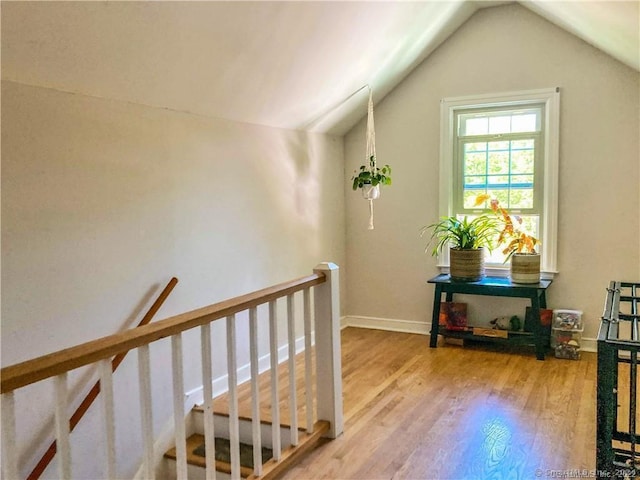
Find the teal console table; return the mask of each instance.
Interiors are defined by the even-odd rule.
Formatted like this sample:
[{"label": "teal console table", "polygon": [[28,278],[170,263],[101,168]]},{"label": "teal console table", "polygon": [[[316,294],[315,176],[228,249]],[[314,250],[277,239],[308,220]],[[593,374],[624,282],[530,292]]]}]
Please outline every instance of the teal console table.
[{"label": "teal console table", "polygon": [[[553,281],[544,279],[537,284],[520,284],[512,283],[509,278],[499,277],[484,277],[481,281],[471,282],[464,282],[452,281],[448,274],[441,274],[429,280],[428,283],[435,284],[435,292],[433,306],[432,326],[430,336],[430,348],[437,348],[437,337],[440,333],[439,326],[440,305],[442,301],[442,294],[446,294],[445,301],[452,302],[454,294],[463,294],[506,297],[528,298],[531,302],[531,314],[533,321],[533,332],[529,336],[535,348],[537,360],[545,360],[545,347],[546,341],[540,321],[540,309],[546,308],[546,291]],[[444,335],[460,338],[475,338],[472,332],[453,332],[447,331]],[[512,337],[505,339],[495,339],[509,343],[525,343],[521,334],[518,338]]]}]

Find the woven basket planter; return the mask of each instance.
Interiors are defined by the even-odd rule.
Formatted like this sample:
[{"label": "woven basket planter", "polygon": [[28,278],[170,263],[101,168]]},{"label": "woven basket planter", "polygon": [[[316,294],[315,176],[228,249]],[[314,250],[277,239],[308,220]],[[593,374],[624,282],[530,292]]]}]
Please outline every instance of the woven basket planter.
[{"label": "woven basket planter", "polygon": [[450,275],[452,280],[469,282],[481,280],[484,276],[484,248],[472,249],[460,249],[450,248]]},{"label": "woven basket planter", "polygon": [[520,253],[514,253],[511,258],[511,280],[514,283],[529,284],[536,284],[540,282],[540,254]]}]

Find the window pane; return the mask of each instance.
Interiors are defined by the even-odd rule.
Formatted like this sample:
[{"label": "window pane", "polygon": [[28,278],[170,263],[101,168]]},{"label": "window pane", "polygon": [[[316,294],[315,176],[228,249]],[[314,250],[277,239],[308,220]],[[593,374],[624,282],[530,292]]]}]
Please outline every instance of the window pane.
[{"label": "window pane", "polygon": [[511,129],[511,116],[500,116],[498,117],[489,117],[489,133],[493,134],[510,133]]},{"label": "window pane", "polygon": [[481,175],[486,174],[486,153],[471,153],[466,155],[465,154],[464,165],[464,175]]},{"label": "window pane", "polygon": [[509,197],[509,190],[505,188],[506,189],[488,189],[487,194],[493,199],[499,200],[500,204],[504,206],[508,205]]},{"label": "window pane", "polygon": [[534,147],[534,140],[532,139],[525,139],[521,140],[515,140],[511,142],[511,146],[512,150],[523,149],[533,149]]},{"label": "window pane", "polygon": [[[499,200],[502,206],[509,209],[522,210],[534,208],[534,192],[535,156],[536,138],[510,139],[511,128],[530,129],[537,126],[538,116],[529,110],[515,112],[493,112],[485,117],[490,132],[486,138],[503,130],[510,130],[501,134],[500,140],[461,142],[462,156],[462,208],[475,210],[480,209],[488,209],[490,205],[476,206],[475,201],[478,194],[485,193]],[[469,116],[464,122],[479,119]]]},{"label": "window pane", "polygon": [[529,209],[534,207],[534,172],[535,166],[534,139],[525,139],[521,140],[507,140],[484,142],[471,142],[461,144],[464,152],[462,182],[463,190],[461,199],[465,209],[483,208],[475,205],[475,197],[481,193],[486,193],[499,200],[501,204],[507,208],[522,209]]},{"label": "window pane", "polygon": [[475,204],[477,196],[483,193],[485,193],[484,189],[465,189],[463,193],[463,202],[464,208],[469,209],[478,208],[482,208],[482,206],[476,206]]},{"label": "window pane", "polygon": [[529,208],[533,208],[533,189],[511,189],[509,203],[509,209]]},{"label": "window pane", "polygon": [[512,152],[511,157],[511,173],[516,174],[534,174],[534,150],[518,150]]},{"label": "window pane", "polygon": [[488,146],[490,151],[509,151],[510,146],[510,142],[508,141],[496,141],[492,142],[489,142]]},{"label": "window pane", "polygon": [[533,188],[534,179],[534,175],[513,175],[511,178],[511,186],[518,188]]},{"label": "window pane", "polygon": [[514,115],[512,118],[512,127],[511,132],[515,133],[520,132],[533,132],[539,130],[538,123],[537,118],[538,120],[539,115],[533,114],[526,114],[522,115]]},{"label": "window pane", "polygon": [[465,146],[465,153],[470,152],[481,152],[479,151],[485,152],[487,148],[487,143],[485,142],[477,142],[475,143],[466,143]]},{"label": "window pane", "polygon": [[463,124],[462,135],[468,136],[477,135],[483,135],[488,133],[488,120],[485,116],[480,118],[468,118],[464,120]]},{"label": "window pane", "polygon": [[509,174],[509,152],[489,152],[489,163],[488,174]]},{"label": "window pane", "polygon": [[486,177],[484,175],[480,176],[465,176],[464,179],[465,187],[467,186],[480,185],[484,186]]},{"label": "window pane", "polygon": [[458,118],[459,124],[459,136],[471,136],[493,134],[503,134],[529,132],[539,132],[541,128],[542,109],[536,107],[528,109],[518,109],[502,111],[488,111],[481,113],[473,113],[459,114]]},{"label": "window pane", "polygon": [[488,184],[494,186],[494,185],[498,185],[504,187],[509,187],[509,176],[507,175],[504,176],[500,175],[490,175],[486,178],[488,179]]}]

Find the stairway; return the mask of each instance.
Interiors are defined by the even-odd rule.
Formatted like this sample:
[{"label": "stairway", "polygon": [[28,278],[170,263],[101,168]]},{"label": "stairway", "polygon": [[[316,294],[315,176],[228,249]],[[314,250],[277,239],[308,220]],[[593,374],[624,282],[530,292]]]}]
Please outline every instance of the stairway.
[{"label": "stairway", "polygon": [[[271,458],[272,424],[269,420],[261,420],[261,437],[263,452],[263,468],[261,477],[255,476],[252,466],[253,458],[251,446],[252,440],[252,422],[249,417],[239,417],[239,428],[241,448],[241,477],[248,479],[271,479],[282,473],[305,454],[318,445],[325,433],[329,431],[330,425],[327,421],[317,421],[314,425],[314,431],[310,434],[304,429],[298,429],[298,446],[291,446],[291,429],[289,425],[281,424],[281,456],[279,461]],[[188,474],[189,480],[205,479],[204,432],[204,410],[200,405],[192,408],[190,421],[194,432],[187,439],[187,452]],[[216,479],[231,479],[231,467],[228,454],[225,459],[220,458],[226,449],[228,453],[229,425],[229,417],[227,413],[214,413],[214,425],[216,440]],[[162,478],[172,480],[176,478],[176,447],[165,452]]]},{"label": "stairway", "polygon": [[[230,427],[234,429],[234,439],[245,446],[247,461],[243,462],[241,450],[240,472],[234,472],[235,478],[262,479],[276,478],[326,438],[335,438],[342,434],[343,428],[338,286],[337,267],[327,263],[327,269],[322,271],[324,282],[314,278],[309,281],[320,282],[313,290],[313,320],[311,316],[311,290],[295,285],[286,289],[278,298],[286,298],[287,310],[287,345],[279,348],[276,341],[278,337],[277,307],[275,294],[267,292],[261,298],[268,307],[270,349],[268,355],[258,358],[258,337],[256,300],[252,297],[245,302],[249,307],[250,332],[251,374],[249,379],[238,381],[235,348],[235,316],[227,316],[227,345],[228,391],[215,398],[206,411],[212,412],[216,442],[216,479],[231,478],[231,460],[218,455],[219,450],[229,449]],[[178,470],[188,469],[181,476],[186,476],[189,480],[206,478],[206,460],[203,455],[205,412],[203,407],[195,406],[189,414],[186,423],[186,457],[178,461],[175,447],[165,453],[158,478],[176,479]],[[252,465],[254,435],[259,436],[262,447],[274,450],[274,458],[262,461],[261,472],[254,471]],[[302,290],[302,314],[304,335],[297,340],[295,328],[295,292]],[[304,349],[296,355],[296,344],[303,341]],[[260,419],[259,426],[254,429],[252,418]],[[226,449],[221,443],[227,439]],[[204,344],[208,345],[211,340],[205,339]]]}]

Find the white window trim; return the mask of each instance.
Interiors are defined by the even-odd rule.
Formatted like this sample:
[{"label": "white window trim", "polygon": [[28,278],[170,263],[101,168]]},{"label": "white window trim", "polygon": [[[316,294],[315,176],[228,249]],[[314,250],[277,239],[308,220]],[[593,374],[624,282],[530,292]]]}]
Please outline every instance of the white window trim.
[{"label": "white window trim", "polygon": [[[558,198],[559,131],[560,88],[554,88],[472,96],[444,98],[441,102],[441,117],[439,191],[439,211],[441,218],[453,215],[453,163],[454,121],[456,111],[476,107],[496,107],[545,103],[545,139],[544,164],[543,227],[541,269],[544,277],[552,277],[557,271]],[[438,258],[438,266],[444,272],[448,272],[449,262],[449,252],[445,247]],[[508,266],[487,268],[487,272],[492,275],[507,275]]]}]

